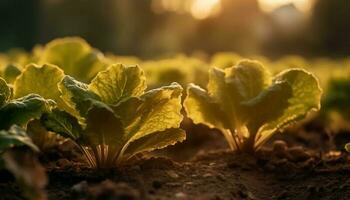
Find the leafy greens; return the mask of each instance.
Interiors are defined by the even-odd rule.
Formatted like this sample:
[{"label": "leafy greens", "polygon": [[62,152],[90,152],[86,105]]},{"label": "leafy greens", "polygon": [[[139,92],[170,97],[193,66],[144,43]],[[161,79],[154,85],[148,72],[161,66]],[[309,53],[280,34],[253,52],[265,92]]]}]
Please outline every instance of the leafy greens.
[{"label": "leafy greens", "polygon": [[56,132],[64,137],[72,139],[80,148],[85,155],[89,163],[92,167],[103,168],[109,168],[120,164],[136,154],[162,148],[184,140],[185,138],[185,132],[178,128],[183,117],[180,112],[181,108],[181,101],[182,87],[177,83],[151,90],[145,92],[146,86],[146,81],[143,71],[137,66],[125,66],[121,64],[116,64],[109,67],[104,71],[98,73],[89,85],[78,81],[69,76],[65,76],[59,84],[61,94],[61,98],[74,110],[63,110],[55,109],[52,113],[47,113],[42,116],[41,121],[48,130]]},{"label": "leafy greens", "polygon": [[311,74],[301,69],[292,69],[284,71],[274,77],[259,63],[255,61],[243,60],[234,66],[223,70],[216,68],[209,69],[209,82],[207,87],[207,91],[193,84],[189,85],[187,89],[187,96],[184,102],[184,106],[188,116],[196,123],[202,123],[212,128],[216,128],[222,131],[232,150],[252,152],[260,148],[277,130],[285,128],[291,123],[304,118],[307,113],[312,110],[316,111],[320,109],[320,100],[322,91],[316,78]]}]

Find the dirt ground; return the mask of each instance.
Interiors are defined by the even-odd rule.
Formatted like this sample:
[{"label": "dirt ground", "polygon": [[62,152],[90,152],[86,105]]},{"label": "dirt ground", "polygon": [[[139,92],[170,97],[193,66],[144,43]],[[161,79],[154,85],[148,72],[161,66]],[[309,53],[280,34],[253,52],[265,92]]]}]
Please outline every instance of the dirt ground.
[{"label": "dirt ground", "polygon": [[[72,154],[67,145],[60,153],[52,152],[48,159],[42,159],[46,167],[50,182],[46,189],[50,200],[64,200],[69,199],[88,200],[92,199],[105,200],[123,199],[127,200],[138,199],[196,199],[200,200],[243,199],[262,200],[269,199],[288,199],[292,200],[315,199],[350,199],[350,156],[342,150],[344,142],[349,141],[347,132],[332,135],[316,122],[312,122],[299,129],[288,130],[281,134],[277,134],[266,147],[254,155],[249,155],[230,152],[223,138],[217,131],[208,129],[203,126],[192,126],[191,131],[192,135],[188,135],[188,140],[184,143],[133,161],[134,162],[119,169],[103,170],[91,170],[84,163],[79,154]],[[23,199],[19,194],[19,188],[14,182],[11,175],[3,171],[0,175],[0,199]]]}]

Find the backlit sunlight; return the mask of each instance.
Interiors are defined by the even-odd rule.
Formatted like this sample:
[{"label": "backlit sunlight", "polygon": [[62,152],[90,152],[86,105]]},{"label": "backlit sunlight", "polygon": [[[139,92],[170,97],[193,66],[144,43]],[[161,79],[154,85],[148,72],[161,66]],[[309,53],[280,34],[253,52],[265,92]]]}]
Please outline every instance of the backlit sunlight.
[{"label": "backlit sunlight", "polygon": [[194,18],[199,19],[204,19],[213,16],[221,11],[221,0],[175,0],[177,1],[171,0],[153,0],[152,3],[152,10],[157,13],[160,13],[165,11],[169,11],[181,13],[190,13]]},{"label": "backlit sunlight", "polygon": [[311,8],[314,2],[314,0],[258,0],[260,8],[264,11],[266,12],[270,12],[279,7],[285,5],[290,4],[294,4],[298,10],[305,12],[308,12]]}]

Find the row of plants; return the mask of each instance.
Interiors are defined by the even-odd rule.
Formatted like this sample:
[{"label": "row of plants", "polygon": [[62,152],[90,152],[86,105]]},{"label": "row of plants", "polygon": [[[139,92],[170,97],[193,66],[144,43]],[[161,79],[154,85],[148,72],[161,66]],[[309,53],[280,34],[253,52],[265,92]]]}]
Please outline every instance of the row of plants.
[{"label": "row of plants", "polygon": [[[215,54],[210,62],[196,58],[181,56],[163,59],[145,61],[135,57],[127,57],[104,54],[93,48],[83,40],[78,38],[64,38],[55,40],[44,46],[37,46],[29,53],[14,50],[0,57],[1,74],[0,83],[0,150],[1,158],[0,167],[9,169],[25,186],[28,199],[46,198],[38,192],[43,188],[44,182],[34,184],[18,172],[22,165],[18,162],[14,162],[17,154],[8,154],[20,148],[29,151],[45,153],[47,149],[55,145],[62,145],[64,140],[71,140],[80,150],[91,168],[112,168],[124,165],[135,156],[181,142],[186,139],[186,132],[179,126],[186,116],[197,124],[202,124],[220,130],[233,151],[249,153],[253,154],[269,140],[273,134],[305,118],[309,113],[320,110],[322,90],[318,80],[310,71],[318,74],[316,68],[312,69],[308,67],[298,68],[285,64],[287,68],[276,67],[278,63],[268,67],[270,62],[261,58],[262,62],[246,59],[231,53]],[[343,88],[332,88],[334,83],[331,81],[326,90],[326,97],[321,101],[326,101],[328,93],[336,103],[339,94],[331,94],[337,91],[345,92]],[[330,74],[328,80],[334,80]]]}]

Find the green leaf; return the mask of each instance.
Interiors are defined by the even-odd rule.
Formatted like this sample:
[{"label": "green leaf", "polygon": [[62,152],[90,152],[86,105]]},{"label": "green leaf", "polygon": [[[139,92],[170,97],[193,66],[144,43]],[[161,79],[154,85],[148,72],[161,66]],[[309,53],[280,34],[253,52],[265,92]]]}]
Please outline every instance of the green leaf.
[{"label": "green leaf", "polygon": [[3,76],[5,80],[9,83],[13,83],[17,77],[21,74],[21,70],[20,67],[17,66],[13,64],[8,64],[5,68],[3,72]]},{"label": "green leaf", "polygon": [[242,57],[237,54],[228,52],[222,52],[214,54],[211,60],[211,66],[217,67],[223,69],[231,67],[236,65],[242,58]]},{"label": "green leaf", "polygon": [[141,118],[140,114],[143,108],[142,108],[144,101],[142,100],[138,97],[131,97],[120,101],[117,105],[111,106],[114,111],[116,115],[117,115],[121,118],[123,125],[124,126],[126,130],[131,130],[134,126],[137,127],[137,124],[140,123]]},{"label": "green leaf", "polygon": [[0,133],[0,153],[2,153],[6,150],[15,146],[27,146],[33,150],[35,151],[39,151],[39,150],[36,145],[35,146],[30,138],[22,128],[16,125],[12,125],[8,131],[4,130],[1,130]]},{"label": "green leaf", "polygon": [[11,101],[4,105],[0,109],[0,129],[8,129],[11,125],[15,124],[20,125],[25,125],[28,121],[32,119],[36,119],[40,118],[41,114],[45,112],[49,112],[55,104],[52,100],[47,100],[36,94],[30,94],[28,95]]},{"label": "green leaf", "polygon": [[142,95],[140,98],[143,102],[138,111],[132,114],[139,116],[139,120],[134,121],[138,121],[130,130],[127,134],[127,138],[131,138],[129,142],[131,142],[154,132],[163,131],[170,128],[178,128],[183,118],[180,112],[182,108],[181,102],[182,88],[178,83],[174,83],[169,86],[164,86],[160,88],[151,90]]},{"label": "green leaf", "polygon": [[258,148],[274,133],[279,129],[282,129],[291,123],[304,118],[309,111],[320,109],[321,90],[317,80],[312,74],[300,69],[294,69],[285,71],[278,75],[272,80],[270,73],[259,63],[254,61],[244,60],[234,66],[223,70],[214,68],[209,71],[209,75],[208,92],[196,86],[190,85],[188,88],[188,93],[184,103],[185,108],[189,117],[196,123],[202,123],[212,128],[217,128],[222,131],[232,149],[251,151]]},{"label": "green leaf", "polygon": [[40,66],[33,64],[28,64],[24,69],[21,75],[15,80],[14,85],[14,97],[19,98],[33,93],[37,94],[46,99],[50,99],[54,100],[57,104],[60,109],[65,109],[67,106],[60,97],[60,92],[58,88],[58,85],[62,80],[64,76],[64,72],[56,66],[47,64]]},{"label": "green leaf", "polygon": [[6,81],[0,77],[0,107],[7,103],[11,98],[12,96],[12,92],[11,88],[7,85]]},{"label": "green leaf", "polygon": [[47,130],[52,131],[64,137],[72,139],[73,141],[78,139],[79,138],[81,133],[82,133],[82,128],[79,124],[77,119],[68,113],[64,111],[61,111],[57,109],[54,109],[53,111],[49,113],[45,113],[41,116],[40,121],[46,128]]},{"label": "green leaf", "polygon": [[139,96],[144,93],[144,91],[146,88],[145,77],[142,70],[137,66],[125,66],[121,64],[117,64],[111,66],[106,70],[99,73],[92,81],[89,86],[89,90],[95,93],[100,96],[102,101],[108,104],[116,104],[125,98]]},{"label": "green leaf", "polygon": [[345,150],[348,152],[350,152],[350,143],[347,143],[345,146]]},{"label": "green leaf", "polygon": [[70,112],[73,116],[80,118],[80,116],[86,116],[86,114],[91,105],[91,102],[95,100],[99,100],[100,98],[99,96],[92,92],[88,90],[88,85],[81,82],[77,81],[72,77],[68,76],[65,76],[59,85],[59,88],[61,92],[61,97],[65,102],[67,104],[74,110]]},{"label": "green leaf", "polygon": [[112,109],[106,105],[102,103],[94,103],[92,107],[88,111],[86,118],[87,127],[84,131],[83,139],[85,143],[93,146],[102,145],[109,145],[113,147],[117,147],[121,148],[123,141],[124,131],[122,123],[119,117],[115,115]]},{"label": "green leaf", "polygon": [[181,142],[185,140],[186,138],[186,134],[184,130],[175,128],[171,128],[164,131],[156,132],[148,135],[137,140],[133,142],[129,145],[124,153],[126,157],[132,157],[132,156],[142,152],[149,152],[157,149],[161,149],[167,147],[167,146],[176,144],[177,142]]},{"label": "green leaf", "polygon": [[228,120],[225,115],[225,114],[221,109],[220,105],[211,98],[205,90],[193,84],[190,84],[187,89],[187,96],[184,102],[184,107],[188,116],[192,119],[194,123],[198,124],[201,123],[206,125],[211,128],[217,128],[222,129],[228,127]]},{"label": "green leaf", "polygon": [[52,41],[46,45],[42,53],[40,61],[43,64],[48,63],[56,65],[62,69],[67,74],[81,81],[88,82],[94,77],[96,73],[104,68],[105,64],[103,60],[103,55],[99,52],[91,47],[87,42],[80,38],[72,37],[66,37],[68,38],[57,39]]},{"label": "green leaf", "polygon": [[176,82],[183,86],[187,85],[187,84],[192,82],[202,86],[206,84],[208,80],[206,76],[208,68],[208,65],[199,59],[188,57],[181,55],[174,56],[176,57],[157,60],[147,61],[142,63],[141,66],[144,70],[146,75],[149,88],[155,88],[171,84],[172,82]]},{"label": "green leaf", "polygon": [[209,96],[210,96],[215,99],[215,101],[222,103],[226,96],[229,92],[225,82],[225,71],[222,70],[217,68],[211,68],[209,71],[209,81],[207,87]]},{"label": "green leaf", "polygon": [[316,78],[310,73],[304,70],[300,69],[290,69],[282,72],[276,76],[274,82],[286,82],[292,87],[293,96],[288,99],[289,105],[284,111],[283,114],[276,119],[264,125],[259,131],[259,137],[257,138],[256,145],[259,145],[272,135],[272,133],[279,129],[283,129],[291,123],[293,123],[303,118],[311,111],[318,111],[320,108],[320,103],[322,91]]},{"label": "green leaf", "polygon": [[[181,109],[181,99],[182,87],[176,83],[146,92],[143,91],[145,87],[143,74],[138,67],[125,67],[121,65],[116,65],[111,67],[106,71],[99,73],[90,86],[80,82],[69,76],[65,76],[59,86],[63,98],[68,105],[75,109],[75,114],[67,115],[62,113],[58,116],[51,117],[57,114],[55,111],[50,114],[45,114],[42,118],[42,122],[48,129],[59,133],[63,136],[73,139],[80,147],[92,167],[112,167],[117,164],[126,159],[124,152],[131,143],[142,138],[152,134],[165,131],[179,127],[182,120]],[[179,141],[183,138],[180,133],[175,131],[174,136],[163,142],[159,142],[158,147],[154,140],[145,139],[146,145],[142,147],[147,151],[154,148],[161,148]],[[74,126],[78,126],[77,119],[82,126],[82,130],[77,128],[74,134],[70,128],[62,128],[62,124],[66,125],[75,122]],[[113,86],[118,83],[128,84],[121,89]]]},{"label": "green leaf", "polygon": [[[293,97],[293,92],[291,87],[289,83],[285,82],[277,82],[269,87],[265,90],[260,93],[257,97],[253,98],[248,101],[241,102],[242,107],[243,106],[246,113],[249,117],[248,126],[250,130],[258,131],[256,130],[265,123],[274,120],[282,115],[284,111],[289,105],[289,99]],[[273,110],[268,106],[269,104],[274,106]]]},{"label": "green leaf", "polygon": [[225,82],[231,91],[238,91],[238,96],[235,97],[239,100],[248,100],[255,97],[260,94],[263,90],[271,84],[271,77],[267,70],[258,62],[248,60],[244,60],[239,62],[236,66],[231,68],[227,68],[225,72],[226,74]]}]

